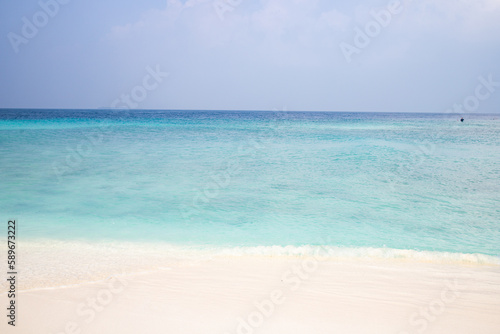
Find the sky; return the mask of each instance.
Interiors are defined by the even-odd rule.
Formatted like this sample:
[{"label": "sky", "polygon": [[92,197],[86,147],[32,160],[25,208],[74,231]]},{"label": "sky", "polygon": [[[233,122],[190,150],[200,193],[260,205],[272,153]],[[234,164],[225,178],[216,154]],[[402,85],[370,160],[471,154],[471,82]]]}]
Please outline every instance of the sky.
[{"label": "sky", "polygon": [[104,108],[135,109],[258,110],[419,112],[500,113],[500,0],[364,0],[360,1],[308,0],[126,0],[32,0],[14,1],[0,0],[0,108],[63,108],[86,109]]}]

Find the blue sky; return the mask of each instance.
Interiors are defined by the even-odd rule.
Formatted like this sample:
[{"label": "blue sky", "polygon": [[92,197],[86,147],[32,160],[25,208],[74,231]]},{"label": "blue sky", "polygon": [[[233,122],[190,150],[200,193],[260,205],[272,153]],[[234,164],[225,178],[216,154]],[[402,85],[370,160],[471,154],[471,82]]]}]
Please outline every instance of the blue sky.
[{"label": "blue sky", "polygon": [[128,107],[146,109],[197,109],[341,111],[442,112],[455,108],[470,112],[500,112],[500,0],[344,1],[298,0],[197,0],[89,1],[75,0],[3,1],[0,5],[0,108],[73,108]]}]

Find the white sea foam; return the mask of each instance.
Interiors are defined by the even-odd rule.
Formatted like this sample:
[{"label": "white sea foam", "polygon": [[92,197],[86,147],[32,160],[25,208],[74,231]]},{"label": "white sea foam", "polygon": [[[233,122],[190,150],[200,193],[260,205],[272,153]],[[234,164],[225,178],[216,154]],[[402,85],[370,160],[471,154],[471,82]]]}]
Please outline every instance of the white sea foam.
[{"label": "white sea foam", "polygon": [[303,246],[269,246],[247,247],[239,247],[219,249],[215,248],[211,250],[216,254],[233,256],[252,255],[277,256],[314,256],[325,257],[335,259],[368,259],[403,260],[428,262],[466,264],[483,264],[500,265],[500,257],[498,257],[482,254],[471,254],[444,252],[426,251],[383,248],[375,248],[367,247],[353,248],[329,246],[319,246],[305,245]]},{"label": "white sea foam", "polygon": [[[218,247],[212,246],[185,246],[162,243],[130,242],[126,241],[93,242],[52,240],[47,239],[22,242],[21,248],[19,270],[23,277],[19,289],[26,289],[69,285],[104,279],[112,275],[128,274],[153,270],[161,270],[169,267],[196,265],[201,262],[223,257],[261,257],[274,258],[311,256],[334,261],[371,261],[444,263],[458,265],[500,265],[500,257],[481,254],[471,254],[380,248],[353,248],[311,245],[297,246]],[[0,292],[7,286],[2,281]]]}]

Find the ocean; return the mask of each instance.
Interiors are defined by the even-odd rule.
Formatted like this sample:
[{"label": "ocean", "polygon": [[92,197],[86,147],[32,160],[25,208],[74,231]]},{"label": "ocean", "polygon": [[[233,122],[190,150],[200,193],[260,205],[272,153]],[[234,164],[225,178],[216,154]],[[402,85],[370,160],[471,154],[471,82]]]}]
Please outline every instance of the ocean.
[{"label": "ocean", "polygon": [[18,242],[45,240],[72,242],[136,242],[216,249],[248,249],[299,253],[315,247],[331,247],[341,250],[381,252],[399,250],[399,254],[406,252],[431,252],[435,254],[476,254],[500,258],[500,115],[468,114],[462,124],[457,114],[251,111],[71,110],[0,109],[0,212],[3,220],[16,219],[19,223]]}]

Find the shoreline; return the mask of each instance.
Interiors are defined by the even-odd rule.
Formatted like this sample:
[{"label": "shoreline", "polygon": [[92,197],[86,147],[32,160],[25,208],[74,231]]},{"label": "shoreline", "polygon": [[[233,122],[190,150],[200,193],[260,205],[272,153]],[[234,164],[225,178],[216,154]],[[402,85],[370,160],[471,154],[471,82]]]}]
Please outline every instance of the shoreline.
[{"label": "shoreline", "polygon": [[[163,243],[154,243],[123,241],[96,242],[74,241],[65,241],[49,239],[28,240],[20,244],[19,271],[21,278],[17,288],[20,292],[36,289],[65,287],[100,281],[114,275],[131,275],[174,267],[190,266],[213,260],[226,260],[251,258],[265,261],[269,259],[277,261],[300,261],[311,259],[319,263],[331,261],[348,264],[415,265],[427,264],[432,265],[448,265],[466,268],[500,268],[500,257],[478,254],[471,254],[407,250],[384,248],[351,248],[328,246],[273,246],[239,247],[182,246]],[[7,282],[0,282],[0,295],[6,291]]]}]

